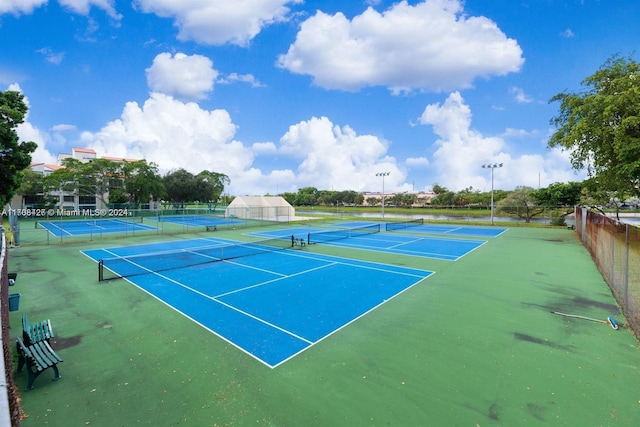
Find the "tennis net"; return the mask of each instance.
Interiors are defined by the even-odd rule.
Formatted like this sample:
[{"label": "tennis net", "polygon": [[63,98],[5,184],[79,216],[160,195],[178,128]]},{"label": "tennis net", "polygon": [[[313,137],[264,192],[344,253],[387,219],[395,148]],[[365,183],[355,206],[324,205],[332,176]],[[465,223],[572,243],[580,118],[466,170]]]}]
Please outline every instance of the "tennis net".
[{"label": "tennis net", "polygon": [[326,231],[312,232],[308,232],[308,244],[320,243],[361,236],[380,232],[380,224],[372,224],[369,225],[352,228],[339,229]]},{"label": "tennis net", "polygon": [[291,248],[292,244],[291,239],[274,238],[260,241],[224,245],[206,246],[176,250],[101,259],[98,264],[98,270],[99,281],[128,277],[177,269],[184,268],[226,260],[262,254]]},{"label": "tennis net", "polygon": [[424,224],[424,218],[420,218],[418,219],[411,220],[399,222],[392,222],[386,223],[386,231],[390,231],[412,227],[422,225]]}]

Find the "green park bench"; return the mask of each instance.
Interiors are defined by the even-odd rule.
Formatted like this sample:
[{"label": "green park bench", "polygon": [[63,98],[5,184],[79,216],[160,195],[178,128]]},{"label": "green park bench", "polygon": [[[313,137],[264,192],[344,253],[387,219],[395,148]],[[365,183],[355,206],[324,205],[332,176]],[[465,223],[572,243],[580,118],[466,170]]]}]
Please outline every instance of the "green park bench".
[{"label": "green park bench", "polygon": [[49,319],[32,324],[30,323],[26,314],[23,314],[22,321],[23,331],[23,335],[22,339],[27,346],[41,341],[48,341],[55,336],[54,335]]},{"label": "green park bench", "polygon": [[27,346],[21,338],[17,337],[18,369],[16,370],[20,373],[26,364],[28,376],[27,385],[25,391],[33,389],[33,383],[38,376],[48,368],[52,368],[54,372],[54,380],[61,379],[57,365],[64,360],[57,354],[46,340],[40,341]]}]

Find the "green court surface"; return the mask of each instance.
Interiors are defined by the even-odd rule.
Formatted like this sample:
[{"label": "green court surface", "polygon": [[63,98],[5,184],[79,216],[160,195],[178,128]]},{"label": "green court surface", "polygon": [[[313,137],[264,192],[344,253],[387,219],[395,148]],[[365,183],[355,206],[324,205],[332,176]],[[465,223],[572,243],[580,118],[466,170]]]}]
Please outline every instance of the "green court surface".
[{"label": "green court surface", "polygon": [[[64,360],[59,366],[62,379],[53,383],[50,369],[36,379],[33,390],[21,393],[26,426],[489,426],[554,425],[579,426],[632,426],[640,421],[640,353],[637,339],[624,326],[616,330],[605,324],[551,314],[551,310],[605,320],[611,314],[621,325],[625,322],[605,282],[573,231],[564,229],[513,228],[455,262],[316,245],[303,250],[434,271],[431,276],[292,359],[272,370],[123,279],[97,283],[97,264],[81,254],[81,250],[199,236],[151,236],[64,245],[21,247],[9,251],[9,269],[20,273],[12,292],[21,293],[20,310],[11,313],[12,336],[19,334],[22,313],[34,321],[50,318],[56,337],[51,343]],[[241,240],[241,232],[228,230],[216,236]],[[15,377],[20,390],[27,384],[24,372]]]}]

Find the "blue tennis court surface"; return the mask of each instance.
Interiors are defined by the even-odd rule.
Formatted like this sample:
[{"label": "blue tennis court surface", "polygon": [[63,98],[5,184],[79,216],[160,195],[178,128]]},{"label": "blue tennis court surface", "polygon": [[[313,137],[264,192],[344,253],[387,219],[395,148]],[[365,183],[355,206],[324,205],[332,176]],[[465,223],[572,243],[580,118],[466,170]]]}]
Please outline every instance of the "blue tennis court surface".
[{"label": "blue tennis court surface", "polygon": [[507,228],[493,227],[469,226],[463,226],[440,224],[424,224],[406,228],[398,231],[413,233],[423,233],[473,237],[484,238],[492,238],[497,237],[506,231],[507,231]]},{"label": "blue tennis court surface", "polygon": [[331,242],[331,244],[343,247],[358,249],[371,250],[396,254],[430,258],[452,261],[455,261],[473,251],[487,242],[483,240],[450,239],[424,236],[419,236],[403,234],[387,233],[378,233],[373,235],[359,237]]},{"label": "blue tennis court surface", "polygon": [[[135,263],[151,271],[126,278],[130,282],[270,367],[276,367],[421,281],[434,272],[309,253],[304,250],[285,249],[254,256],[250,256],[162,271],[153,256],[135,259]],[[95,260],[180,249],[197,256],[197,248],[238,243],[226,240],[213,238],[82,251],[86,255]]]},{"label": "blue tennis court surface", "polygon": [[[284,238],[292,235],[296,238],[309,236],[310,243],[314,243],[316,235],[319,243],[348,248],[381,252],[452,261],[457,260],[486,243],[486,240],[475,240],[457,238],[453,239],[422,235],[406,234],[419,226],[403,229],[404,233],[390,232],[359,232],[363,229],[353,229],[355,233],[347,238],[330,239],[334,232],[341,238],[340,232],[334,229],[302,228],[279,230],[255,233],[252,235],[274,238],[279,237]],[[323,236],[325,232],[330,237],[325,241]],[[359,225],[356,227],[367,227],[367,225]]]},{"label": "blue tennis court surface", "polygon": [[[406,221],[396,222],[381,223],[381,230],[385,230],[387,224],[391,229],[401,225],[397,229],[393,230],[398,232],[413,233],[440,234],[444,235],[461,236],[480,238],[493,238],[497,237],[508,230],[507,228],[498,227],[474,226],[470,226],[447,224],[433,224],[425,223],[416,225]],[[364,227],[379,223],[376,222],[366,221],[351,221],[349,222],[339,222],[328,224],[333,227],[346,228]]]},{"label": "blue tennis court surface", "polygon": [[[135,222],[124,219],[80,219],[76,220],[46,221],[38,221],[37,226],[44,228],[51,234],[57,236],[70,236],[109,233],[131,232],[149,230],[155,230],[155,227],[139,222]],[[141,218],[136,219],[141,221]]]}]

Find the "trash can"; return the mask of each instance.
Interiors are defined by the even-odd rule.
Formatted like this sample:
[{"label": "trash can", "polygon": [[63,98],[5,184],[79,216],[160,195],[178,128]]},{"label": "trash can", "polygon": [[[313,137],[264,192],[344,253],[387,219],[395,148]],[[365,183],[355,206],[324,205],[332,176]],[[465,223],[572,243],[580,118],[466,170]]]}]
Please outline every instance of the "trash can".
[{"label": "trash can", "polygon": [[20,293],[11,293],[13,294],[9,294],[9,311],[19,311]]}]

